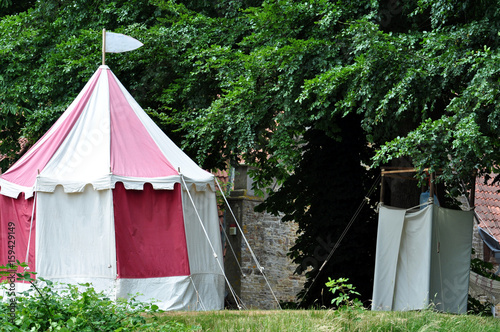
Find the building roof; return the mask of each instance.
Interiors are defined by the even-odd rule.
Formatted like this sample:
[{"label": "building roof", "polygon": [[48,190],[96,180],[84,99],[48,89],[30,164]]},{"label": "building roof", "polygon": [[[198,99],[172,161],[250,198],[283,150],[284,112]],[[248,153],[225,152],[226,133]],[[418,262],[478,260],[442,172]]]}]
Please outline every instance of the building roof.
[{"label": "building roof", "polygon": [[500,183],[490,184],[484,184],[484,177],[476,178],[475,203],[475,211],[479,218],[480,223],[479,226],[486,230],[500,242]]}]

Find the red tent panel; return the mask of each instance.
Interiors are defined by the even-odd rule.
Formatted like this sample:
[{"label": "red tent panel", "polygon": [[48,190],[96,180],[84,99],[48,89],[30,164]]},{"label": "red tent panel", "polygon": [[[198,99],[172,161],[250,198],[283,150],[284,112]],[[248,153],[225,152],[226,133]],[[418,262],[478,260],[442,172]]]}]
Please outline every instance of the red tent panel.
[{"label": "red tent panel", "polygon": [[146,184],[143,191],[131,190],[126,190],[122,183],[117,183],[113,193],[113,198],[115,222],[116,244],[118,278],[148,278],[178,276],[185,276],[190,274],[183,217],[180,185],[176,184],[174,190],[154,190],[150,184]]},{"label": "red tent panel", "polygon": [[[26,200],[23,193],[18,199],[11,198],[0,194],[0,265],[5,265],[11,260],[12,252],[8,253],[11,249],[14,253],[15,259],[25,263],[33,204],[33,198]],[[31,271],[35,271],[35,219],[31,235],[30,252],[28,259],[29,261],[29,267]],[[12,236],[9,240],[9,232]]]},{"label": "red tent panel", "polygon": [[110,102],[111,130],[111,166],[113,174],[124,176],[141,177],[158,177],[174,175],[178,175],[178,173],[162,153],[144,126],[135,113],[124,95],[110,70],[108,71]]}]

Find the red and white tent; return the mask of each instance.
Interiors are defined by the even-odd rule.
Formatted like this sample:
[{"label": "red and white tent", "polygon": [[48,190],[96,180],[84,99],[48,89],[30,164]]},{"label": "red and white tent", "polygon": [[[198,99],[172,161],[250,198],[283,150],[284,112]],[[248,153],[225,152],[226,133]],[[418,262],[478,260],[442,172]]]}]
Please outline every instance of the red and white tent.
[{"label": "red and white tent", "polygon": [[108,67],[103,65],[96,72],[75,100],[46,134],[16,163],[0,177],[0,264],[4,265],[9,261],[8,234],[14,234],[16,259],[29,262],[30,269],[49,280],[70,283],[91,282],[97,290],[109,291],[114,297],[125,297],[129,294],[143,293],[138,299],[156,299],[160,307],[167,310],[210,310],[223,308],[224,276],[222,266],[222,251],[213,175],[201,169],[170,140],[154,123],[121,84]]}]

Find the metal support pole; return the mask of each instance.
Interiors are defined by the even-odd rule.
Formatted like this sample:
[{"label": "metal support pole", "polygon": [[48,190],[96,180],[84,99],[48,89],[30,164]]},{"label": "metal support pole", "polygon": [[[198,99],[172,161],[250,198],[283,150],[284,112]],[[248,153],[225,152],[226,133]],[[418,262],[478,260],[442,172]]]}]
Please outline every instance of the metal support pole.
[{"label": "metal support pole", "polygon": [[106,31],[107,30],[103,29],[102,34],[102,65],[105,65],[105,58],[106,42]]}]

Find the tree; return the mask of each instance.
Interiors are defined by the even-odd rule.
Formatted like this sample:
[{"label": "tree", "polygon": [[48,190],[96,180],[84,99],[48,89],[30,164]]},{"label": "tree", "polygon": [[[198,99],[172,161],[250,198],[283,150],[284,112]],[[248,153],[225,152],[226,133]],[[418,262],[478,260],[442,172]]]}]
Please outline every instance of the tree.
[{"label": "tree", "polygon": [[[406,16],[405,25],[394,30],[391,26],[382,26],[373,20],[365,19],[351,23],[344,36],[350,41],[351,62],[305,83],[301,99],[314,101],[310,104],[321,109],[335,101],[335,112],[346,113],[358,112],[364,115],[363,125],[371,142],[380,147],[374,158],[377,165],[401,157],[410,157],[414,166],[420,169],[430,167],[432,171],[440,169],[444,172],[436,180],[445,183],[452,197],[465,192],[475,174],[484,174],[495,170],[499,157],[495,148],[499,142],[497,113],[496,109],[498,97],[498,71],[493,64],[498,56],[498,34],[499,14],[492,2],[420,1],[415,4],[401,5],[400,16]],[[339,100],[331,98],[339,92],[344,96]]]},{"label": "tree", "polygon": [[[303,156],[299,164],[278,190],[272,194],[259,208],[276,214],[284,213],[283,222],[293,221],[297,223],[301,233],[296,242],[290,249],[290,257],[297,266],[296,273],[306,273],[307,279],[304,290],[297,297],[302,306],[317,305],[330,306],[333,294],[325,293],[326,283],[330,278],[349,278],[356,286],[363,300],[368,304],[372,294],[376,237],[376,223],[374,219],[373,207],[370,203],[356,214],[375,179],[374,172],[368,172],[359,160],[368,160],[371,150],[366,146],[359,116],[350,115],[337,121],[340,126],[350,130],[342,131],[340,140],[329,137],[321,130],[311,129],[304,134]],[[320,269],[334,248],[337,249],[320,272]],[[372,202],[376,200],[376,195],[371,195]],[[347,231],[344,239],[341,235]],[[351,221],[355,223],[348,228]]]},{"label": "tree", "polygon": [[[348,277],[355,283],[366,301],[371,297],[376,225],[373,218],[373,211],[366,209],[316,281],[312,284],[321,266],[345,229],[374,179],[361,164],[362,160],[369,162],[368,149],[365,136],[361,128],[362,117],[355,114],[336,114],[327,109],[319,112],[298,102],[305,83],[335,67],[343,46],[337,43],[332,32],[343,28],[342,23],[335,27],[327,17],[340,8],[326,1],[298,2],[264,2],[261,7],[247,9],[245,18],[252,28],[237,45],[229,45],[224,48],[213,47],[200,57],[199,66],[206,72],[213,72],[222,89],[221,94],[208,108],[196,110],[189,109],[176,113],[187,133],[191,145],[199,146],[200,158],[207,164],[206,156],[212,157],[220,154],[236,163],[242,156],[245,162],[259,167],[253,175],[262,189],[276,179],[281,185],[280,189],[272,193],[260,208],[275,214],[285,213],[284,221],[297,221],[300,234],[289,254],[296,264],[298,273],[306,272],[308,279],[306,287],[312,289],[300,295],[303,304],[331,304],[331,296],[326,290],[325,283],[329,277]],[[343,13],[336,13],[344,20],[353,19],[362,12],[370,12],[362,5],[345,5]]]},{"label": "tree", "polygon": [[26,11],[28,9],[34,6],[34,5],[36,1],[34,0],[20,0],[16,1],[8,0],[0,0],[0,17],[6,16],[7,15],[11,15]]}]

